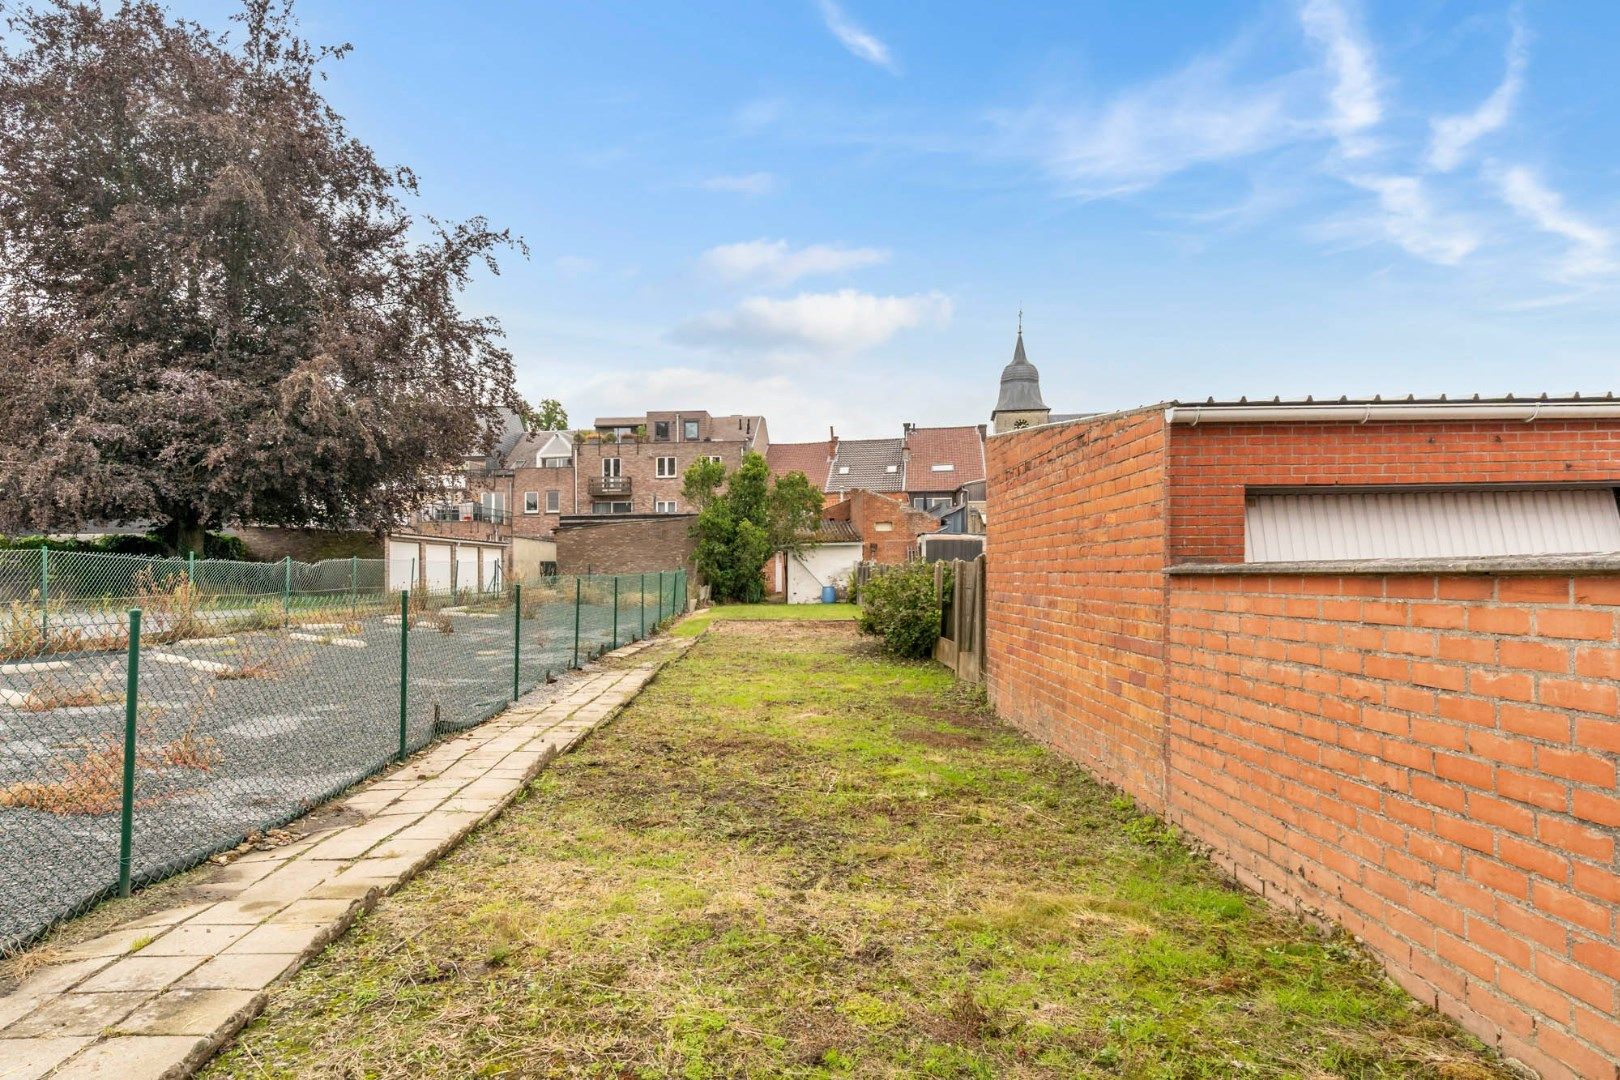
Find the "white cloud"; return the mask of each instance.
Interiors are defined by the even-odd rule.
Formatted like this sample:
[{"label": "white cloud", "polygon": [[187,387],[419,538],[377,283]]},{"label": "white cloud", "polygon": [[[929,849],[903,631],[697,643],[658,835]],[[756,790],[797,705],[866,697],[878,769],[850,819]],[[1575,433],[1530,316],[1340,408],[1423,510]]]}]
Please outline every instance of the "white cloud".
[{"label": "white cloud", "polygon": [[705,179],[699,185],[706,190],[741,194],[751,196],[760,196],[772,193],[778,186],[778,179],[773,173],[762,171],[743,174],[719,175]]},{"label": "white cloud", "polygon": [[1501,128],[1507,122],[1522,88],[1527,56],[1522,26],[1516,22],[1507,51],[1505,75],[1499,85],[1473,112],[1437,118],[1431,121],[1431,140],[1427,157],[1430,168],[1446,173],[1457,167],[1477,140]]},{"label": "white cloud", "polygon": [[1336,0],[1303,0],[1298,15],[1305,33],[1322,48],[1334,81],[1329,97],[1334,111],[1328,125],[1346,157],[1363,157],[1374,148],[1363,133],[1382,119],[1376,66],[1370,50],[1343,5]]},{"label": "white cloud", "polygon": [[703,253],[700,262],[711,272],[731,280],[760,280],[783,285],[805,276],[831,274],[886,262],[889,257],[888,251],[872,248],[843,248],[826,245],[812,245],[794,250],[785,240],[759,240],[716,246]]},{"label": "white cloud", "polygon": [[1570,281],[1610,273],[1617,269],[1612,253],[1615,238],[1612,232],[1578,217],[1567,209],[1560,194],[1546,186],[1532,170],[1521,165],[1504,170],[1497,178],[1504,200],[1513,210],[1545,232],[1564,238],[1571,244],[1558,268],[1558,278]]},{"label": "white cloud", "polygon": [[828,293],[803,293],[787,299],[756,297],[745,300],[729,312],[715,313],[686,322],[671,332],[671,339],[681,344],[728,349],[758,349],[839,354],[851,353],[883,343],[902,330],[925,324],[945,324],[953,314],[950,299],[938,293],[904,296],[879,296],[849,289]]},{"label": "white cloud", "polygon": [[1377,222],[1387,238],[1415,257],[1448,266],[1459,264],[1477,249],[1481,242],[1478,232],[1469,224],[1435,209],[1423,181],[1415,176],[1370,175],[1347,177],[1350,183],[1377,196],[1382,213]]},{"label": "white cloud", "polygon": [[553,266],[559,275],[565,278],[575,278],[589,275],[595,272],[598,267],[597,261],[588,257],[569,255],[559,256],[553,260]]},{"label": "white cloud", "polygon": [[848,17],[835,0],[820,0],[820,8],[826,27],[852,55],[893,72],[897,71],[897,66],[887,45]]},{"label": "white cloud", "polygon": [[1283,143],[1298,129],[1288,112],[1288,87],[1282,82],[1242,88],[1234,84],[1230,58],[1206,56],[1167,76],[1122,92],[1099,110],[1035,109],[1011,121],[1015,139],[1034,142],[1047,167],[1081,197],[1105,197],[1144,189],[1191,166],[1244,157]]}]

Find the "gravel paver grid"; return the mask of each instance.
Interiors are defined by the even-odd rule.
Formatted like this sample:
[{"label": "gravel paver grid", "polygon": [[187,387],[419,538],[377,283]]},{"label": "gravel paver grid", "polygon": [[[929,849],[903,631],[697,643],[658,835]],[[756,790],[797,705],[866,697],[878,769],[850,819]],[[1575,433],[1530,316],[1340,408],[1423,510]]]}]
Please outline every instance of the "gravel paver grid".
[{"label": "gravel paver grid", "polygon": [[[400,752],[400,621],[398,593],[218,597],[188,592],[188,579],[170,574],[133,599],[44,606],[15,600],[0,610],[0,923],[0,954],[20,948],[54,923],[85,909],[117,887],[129,606],[143,610],[132,826],[132,877],[137,883],[157,880],[235,845],[251,832],[283,823],[389,764]],[[575,664],[575,579],[562,577],[524,587],[522,623],[514,621],[513,593],[415,593],[407,642],[406,749],[416,750],[440,734],[480,724],[511,703],[515,663],[519,694]],[[614,644],[613,577],[594,577],[577,583],[580,663]],[[631,641],[658,621],[660,575],[651,574],[643,595],[638,574],[619,579],[618,642]],[[671,615],[685,588],[680,573],[667,571],[662,577],[662,611]]]},{"label": "gravel paver grid", "polygon": [[[210,900],[152,913],[59,953],[54,962],[0,998],[0,1078],[61,1080],[118,1075],[122,1080],[188,1076],[262,1009],[271,989],[347,928],[357,915],[441,856],[478,825],[498,814],[537,772],[630,700],[662,665],[656,661],[570,677],[562,686],[535,690],[487,724],[444,740],[378,781],[339,802],[347,823],[316,832],[291,845],[243,855],[231,868],[240,872],[203,888]],[[649,645],[644,641],[618,649],[617,657],[633,657]],[[677,641],[664,662],[692,643]]]}]

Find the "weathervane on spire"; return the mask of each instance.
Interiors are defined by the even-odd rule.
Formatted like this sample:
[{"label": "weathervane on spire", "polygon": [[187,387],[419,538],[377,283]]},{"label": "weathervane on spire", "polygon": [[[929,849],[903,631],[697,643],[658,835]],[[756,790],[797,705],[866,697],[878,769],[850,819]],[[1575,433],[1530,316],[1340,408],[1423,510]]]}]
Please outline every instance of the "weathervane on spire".
[{"label": "weathervane on spire", "polygon": [[1018,310],[1018,314],[1017,331],[1019,335],[1021,335],[1022,327],[1022,306]]}]

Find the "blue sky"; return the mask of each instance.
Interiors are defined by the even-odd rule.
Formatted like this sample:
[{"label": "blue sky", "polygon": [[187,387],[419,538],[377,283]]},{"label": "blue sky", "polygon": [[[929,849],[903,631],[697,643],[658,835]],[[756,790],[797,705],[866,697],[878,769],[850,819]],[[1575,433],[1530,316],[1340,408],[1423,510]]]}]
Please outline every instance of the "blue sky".
[{"label": "blue sky", "polygon": [[[1620,14],[1617,3],[1292,0],[1017,4],[800,0],[742,3],[301,1],[305,31],[317,41],[352,41],[356,52],[332,67],[327,94],[360,138],[421,176],[420,210],[449,218],[480,213],[524,236],[532,251],[471,291],[468,305],[504,322],[527,397],[560,396],[577,424],[596,414],[693,407],[766,413],[775,439],[890,434],[902,420],[942,424],[986,421],[1020,310],[1049,405],[1064,411],[1120,408],[1175,397],[1613,390],[1620,319],[1620,84],[1611,67]],[[177,8],[214,20],[219,7],[187,2]]]}]

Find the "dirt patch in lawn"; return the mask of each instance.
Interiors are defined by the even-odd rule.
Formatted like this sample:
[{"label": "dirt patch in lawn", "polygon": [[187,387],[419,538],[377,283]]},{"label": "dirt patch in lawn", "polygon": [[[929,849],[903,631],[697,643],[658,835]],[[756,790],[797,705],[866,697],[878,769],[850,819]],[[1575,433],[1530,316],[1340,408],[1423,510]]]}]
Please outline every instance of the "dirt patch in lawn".
[{"label": "dirt patch in lawn", "polygon": [[214,1078],[543,1076],[1390,1077],[1472,1080],[1513,1075],[1467,1034],[1394,987],[1351,941],[1283,917],[1225,880],[1169,827],[995,719],[938,665],[888,662],[843,624],[719,622],[615,720],[541,776],[503,818],[385,902],[296,978],[210,1072]]}]

